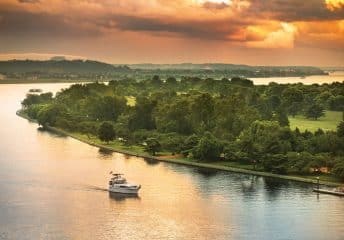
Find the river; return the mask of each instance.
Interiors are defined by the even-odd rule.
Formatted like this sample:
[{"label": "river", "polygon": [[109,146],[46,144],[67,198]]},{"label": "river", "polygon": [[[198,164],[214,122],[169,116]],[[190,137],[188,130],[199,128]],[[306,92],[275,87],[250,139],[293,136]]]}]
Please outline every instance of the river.
[{"label": "river", "polygon": [[281,77],[261,78],[249,78],[249,79],[253,80],[254,84],[259,85],[266,85],[272,82],[283,84],[290,83],[302,83],[306,85],[317,84],[329,84],[335,82],[343,82],[344,80],[344,71],[336,71],[334,72],[330,72],[329,75],[319,75],[309,76],[304,78],[296,77]]},{"label": "river", "polygon": [[[0,122],[0,239],[165,239],[265,239],[339,240],[344,239],[344,198],[327,195],[318,195],[312,192],[312,185],[294,182],[220,171],[212,171],[166,163],[156,162],[114,153],[101,152],[98,148],[82,143],[71,138],[37,130],[37,125],[19,117],[15,113],[20,107],[20,102],[30,88],[40,88],[46,91],[56,91],[69,84],[30,84],[26,85],[0,85]],[[143,185],[139,197],[133,198],[109,195],[105,190],[108,180],[108,173],[112,170],[125,174],[129,180]]]}]

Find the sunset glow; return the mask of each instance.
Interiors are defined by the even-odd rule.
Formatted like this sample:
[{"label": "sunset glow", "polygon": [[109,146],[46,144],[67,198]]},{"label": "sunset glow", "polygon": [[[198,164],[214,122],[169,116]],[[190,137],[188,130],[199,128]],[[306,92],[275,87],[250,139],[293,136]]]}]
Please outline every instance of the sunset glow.
[{"label": "sunset glow", "polygon": [[325,0],[328,10],[329,9],[333,11],[335,11],[336,10],[344,7],[344,0]]},{"label": "sunset glow", "polygon": [[[344,0],[314,0],[306,1],[288,0],[283,4],[276,0],[261,1],[255,0],[177,0],[173,1],[161,0],[119,0],[115,1],[105,0],[0,0],[0,41],[1,47],[0,58],[11,55],[28,53],[43,54],[59,54],[79,56],[116,63],[159,62],[173,63],[178,62],[223,62],[257,64],[255,56],[264,52],[265,58],[260,60],[264,64],[337,65],[344,62],[344,36],[343,32]],[[271,56],[277,54],[287,56],[278,62]],[[318,58],[309,58],[309,54],[318,56]]]}]

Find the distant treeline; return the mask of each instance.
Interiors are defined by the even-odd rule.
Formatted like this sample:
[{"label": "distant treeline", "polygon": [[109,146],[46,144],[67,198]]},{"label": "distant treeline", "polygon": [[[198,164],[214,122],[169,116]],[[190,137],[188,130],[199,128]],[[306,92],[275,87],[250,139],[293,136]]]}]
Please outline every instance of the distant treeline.
[{"label": "distant treeline", "polygon": [[22,103],[24,111],[32,118],[37,119],[40,125],[57,127],[72,132],[76,132],[97,137],[107,143],[119,138],[128,146],[138,145],[145,146],[146,151],[153,155],[161,151],[179,154],[189,158],[207,162],[226,161],[252,165],[259,170],[283,174],[308,174],[310,169],[317,170],[325,168],[337,176],[344,177],[344,122],[340,123],[337,131],[325,131],[321,129],[315,132],[295,130],[290,129],[288,115],[303,114],[314,121],[325,114],[325,110],[344,111],[344,83],[302,85],[304,84],[278,84],[274,83],[264,86],[256,86],[249,79],[235,78],[216,81],[210,78],[206,79],[187,77],[178,82],[173,76],[163,82],[158,75],[146,81],[127,80],[113,81],[107,83],[77,84],[62,90],[54,96],[50,93],[36,94],[28,94]]},{"label": "distant treeline", "polygon": [[312,67],[297,67],[293,66],[287,67],[280,67],[254,66],[227,64],[186,64],[164,65],[145,64],[129,65],[130,66],[115,65],[89,60],[54,60],[44,61],[22,60],[13,60],[9,61],[0,61],[0,73],[6,76],[7,79],[18,79],[22,78],[30,80],[49,79],[49,78],[62,79],[76,79],[80,78],[92,80],[102,80],[107,81],[120,78],[134,78],[144,80],[158,74],[163,77],[172,75],[180,79],[185,76],[221,78],[222,76],[231,77],[237,76],[246,77],[281,77],[319,75],[326,75],[327,73],[318,68]]},{"label": "distant treeline", "polygon": [[12,60],[10,61],[0,61],[0,72],[5,74],[8,73],[104,73],[116,71],[126,71],[131,70],[126,66],[113,66],[113,65],[95,61],[87,60],[66,60],[56,61],[52,60],[46,61],[22,60]]}]

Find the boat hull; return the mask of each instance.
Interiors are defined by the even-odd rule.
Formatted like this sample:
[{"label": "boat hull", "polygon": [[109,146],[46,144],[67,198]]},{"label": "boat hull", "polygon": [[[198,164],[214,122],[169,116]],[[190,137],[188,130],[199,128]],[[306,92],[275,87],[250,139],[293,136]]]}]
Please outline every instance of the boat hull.
[{"label": "boat hull", "polygon": [[110,193],[114,193],[131,194],[138,194],[139,190],[140,190],[141,186],[131,187],[130,188],[118,186],[109,186],[109,191]]}]

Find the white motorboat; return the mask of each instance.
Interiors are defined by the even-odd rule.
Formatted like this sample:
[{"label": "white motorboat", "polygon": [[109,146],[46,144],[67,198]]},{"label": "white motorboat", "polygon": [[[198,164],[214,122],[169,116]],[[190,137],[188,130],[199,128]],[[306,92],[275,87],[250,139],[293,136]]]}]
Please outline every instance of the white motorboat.
[{"label": "white motorboat", "polygon": [[141,185],[140,185],[129,183],[127,181],[123,176],[123,174],[113,173],[109,173],[111,174],[111,178],[109,182],[109,192],[113,193],[132,194],[137,194],[141,187]]}]

